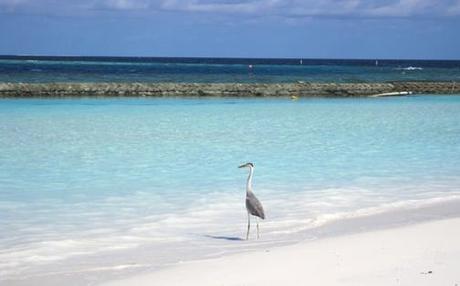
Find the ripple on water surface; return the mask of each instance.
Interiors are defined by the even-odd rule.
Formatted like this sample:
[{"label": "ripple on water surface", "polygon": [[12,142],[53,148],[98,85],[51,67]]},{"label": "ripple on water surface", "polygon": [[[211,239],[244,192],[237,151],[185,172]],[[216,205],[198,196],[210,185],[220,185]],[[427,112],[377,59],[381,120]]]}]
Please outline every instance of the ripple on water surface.
[{"label": "ripple on water surface", "polygon": [[[0,239],[0,276],[15,279],[55,272],[86,272],[82,260],[93,269],[130,269],[159,266],[185,259],[221,254],[253,247],[261,244],[295,240],[296,233],[308,237],[308,231],[333,221],[355,216],[365,215],[444,198],[452,198],[459,194],[460,138],[460,96],[415,96],[403,98],[351,99],[303,99],[293,102],[283,99],[67,99],[61,100],[39,99],[23,100],[9,99],[0,101],[0,217],[2,224]],[[247,173],[236,166],[247,161],[255,162],[255,191],[266,208],[267,220],[263,222],[263,240],[236,245],[245,228],[244,190]]]}]

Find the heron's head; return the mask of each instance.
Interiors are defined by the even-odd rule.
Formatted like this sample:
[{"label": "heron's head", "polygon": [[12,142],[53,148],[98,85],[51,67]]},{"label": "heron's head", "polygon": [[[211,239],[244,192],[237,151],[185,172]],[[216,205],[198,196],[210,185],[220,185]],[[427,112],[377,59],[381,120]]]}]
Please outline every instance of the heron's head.
[{"label": "heron's head", "polygon": [[239,166],[238,168],[243,168],[247,167],[250,168],[254,168],[254,164],[249,162],[245,164]]}]

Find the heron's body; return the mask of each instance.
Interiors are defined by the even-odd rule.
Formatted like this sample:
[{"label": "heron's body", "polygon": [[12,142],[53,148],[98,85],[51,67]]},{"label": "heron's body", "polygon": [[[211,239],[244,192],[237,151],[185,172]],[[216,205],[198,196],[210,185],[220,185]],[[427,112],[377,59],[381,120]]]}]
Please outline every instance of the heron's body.
[{"label": "heron's body", "polygon": [[246,208],[249,214],[265,219],[265,216],[263,207],[259,200],[257,198],[252,191],[250,191],[246,193]]},{"label": "heron's body", "polygon": [[257,230],[257,238],[259,238],[259,227],[257,217],[262,218],[260,219],[265,219],[265,215],[263,207],[260,202],[254,194],[252,190],[252,179],[254,167],[253,163],[249,163],[239,166],[239,168],[248,167],[249,169],[249,173],[247,181],[246,190],[246,207],[248,214],[248,224],[246,240],[249,238],[250,224],[250,215],[256,216]]}]

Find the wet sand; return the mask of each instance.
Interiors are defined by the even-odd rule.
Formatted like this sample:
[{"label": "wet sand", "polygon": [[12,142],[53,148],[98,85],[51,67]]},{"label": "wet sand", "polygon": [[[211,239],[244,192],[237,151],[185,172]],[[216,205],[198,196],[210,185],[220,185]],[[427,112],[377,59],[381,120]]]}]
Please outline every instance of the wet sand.
[{"label": "wet sand", "polygon": [[285,285],[434,285],[460,285],[460,275],[458,271],[460,264],[460,218],[450,218],[381,230],[338,236],[271,249],[269,248],[253,252],[233,255],[220,258],[186,263],[148,274],[139,275],[128,279],[102,284],[106,286],[147,285],[227,286]]}]

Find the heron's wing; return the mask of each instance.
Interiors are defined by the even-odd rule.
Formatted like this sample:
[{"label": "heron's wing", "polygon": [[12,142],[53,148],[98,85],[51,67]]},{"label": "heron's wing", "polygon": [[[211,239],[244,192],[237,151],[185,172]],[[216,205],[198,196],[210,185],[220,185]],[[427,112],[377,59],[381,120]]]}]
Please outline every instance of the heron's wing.
[{"label": "heron's wing", "polygon": [[255,195],[251,192],[248,192],[246,196],[246,205],[247,209],[251,215],[257,216],[263,219],[265,219],[265,217],[264,210],[262,205]]}]

